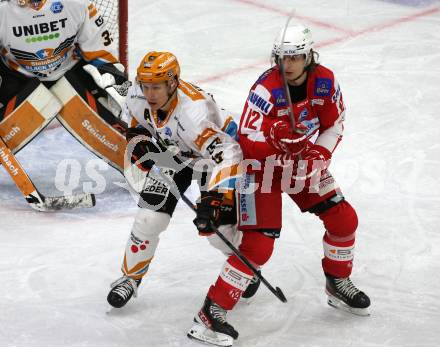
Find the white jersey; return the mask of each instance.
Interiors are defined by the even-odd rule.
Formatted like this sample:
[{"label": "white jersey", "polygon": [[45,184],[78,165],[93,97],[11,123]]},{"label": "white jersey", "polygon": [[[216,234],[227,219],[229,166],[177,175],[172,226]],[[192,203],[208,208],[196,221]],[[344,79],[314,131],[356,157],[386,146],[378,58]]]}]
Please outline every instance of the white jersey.
[{"label": "white jersey", "polygon": [[18,71],[29,77],[36,77],[43,81],[54,81],[61,77],[76,64],[81,57],[88,61],[95,60],[98,64],[108,62],[113,63],[117,62],[115,48],[110,33],[106,30],[103,19],[99,14],[93,4],[87,0],[42,0],[39,10],[28,6],[20,7],[15,0],[0,2],[0,58],[10,68]]},{"label": "white jersey", "polygon": [[208,166],[206,171],[211,173],[208,189],[222,188],[231,188],[240,173],[239,167],[242,157],[242,152],[240,147],[233,137],[236,133],[237,127],[232,115],[224,110],[219,108],[210,96],[192,84],[180,80],[177,92],[177,98],[172,101],[165,119],[161,120],[152,111],[138,83],[134,83],[129,89],[125,105],[123,109],[123,116],[129,121],[134,119],[131,125],[138,124],[147,129],[158,142],[167,147],[176,146],[179,150],[179,156],[183,159],[194,159],[188,164],[194,168],[201,163],[200,158]]}]

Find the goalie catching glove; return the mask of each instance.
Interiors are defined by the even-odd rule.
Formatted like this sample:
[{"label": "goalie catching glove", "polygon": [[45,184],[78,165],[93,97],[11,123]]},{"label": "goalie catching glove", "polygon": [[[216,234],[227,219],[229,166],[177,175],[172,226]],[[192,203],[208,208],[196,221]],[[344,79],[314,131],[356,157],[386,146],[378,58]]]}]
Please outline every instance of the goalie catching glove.
[{"label": "goalie catching glove", "polygon": [[201,193],[201,198],[198,204],[197,202],[196,217],[193,221],[199,231],[199,235],[204,236],[208,236],[214,233],[213,226],[217,227],[220,217],[220,208],[223,201],[223,194],[216,191],[205,191]]},{"label": "goalie catching glove", "polygon": [[98,100],[103,106],[115,116],[119,118],[128,90],[132,83],[127,78],[124,66],[119,63],[115,64],[107,63],[97,67],[91,64],[88,64],[82,67],[93,79],[98,87],[106,91],[107,93],[107,98],[100,97]]}]

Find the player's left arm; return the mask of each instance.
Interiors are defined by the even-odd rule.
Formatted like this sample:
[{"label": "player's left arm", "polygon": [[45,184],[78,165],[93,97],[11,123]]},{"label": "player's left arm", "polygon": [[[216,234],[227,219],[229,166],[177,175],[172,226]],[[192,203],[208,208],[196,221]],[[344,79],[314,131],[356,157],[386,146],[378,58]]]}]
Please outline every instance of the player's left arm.
[{"label": "player's left arm", "polygon": [[315,143],[328,149],[332,154],[342,139],[344,127],[342,126],[345,119],[345,107],[341,90],[337,80],[333,79],[330,95],[324,99],[324,106],[319,115],[320,124],[319,135]]},{"label": "player's left arm", "polygon": [[323,97],[324,102],[322,106],[319,108],[318,115],[320,123],[319,134],[315,142],[312,146],[309,146],[303,156],[303,159],[311,161],[316,160],[320,160],[326,163],[323,167],[328,167],[329,163],[336,148],[342,139],[344,129],[343,124],[345,116],[345,107],[342,94],[338,83],[332,75],[330,79],[331,83],[328,94]]},{"label": "player's left arm", "polygon": [[193,170],[204,172],[207,165],[210,169],[207,181],[207,186],[202,188],[200,202],[197,203],[197,215],[193,222],[196,226],[200,235],[206,236],[213,233],[212,223],[218,226],[221,217],[220,208],[228,194],[232,194],[236,180],[241,174],[240,165],[242,158],[242,152],[240,147],[235,138],[237,126],[231,118],[218,122],[211,121],[216,117],[209,117],[209,113],[208,109],[199,108],[191,113],[194,122],[188,137],[189,142],[186,143],[203,159],[196,162]]},{"label": "player's left arm", "polygon": [[200,152],[203,157],[212,163],[212,172],[208,186],[208,190],[221,189],[231,190],[234,189],[236,180],[241,174],[240,166],[242,158],[242,152],[239,144],[228,135],[219,129],[213,124],[206,124],[203,131],[198,136],[195,141],[196,147],[200,149]]},{"label": "player's left arm", "polygon": [[[211,168],[211,173],[208,185],[207,190],[214,190],[222,188],[227,190],[235,188],[235,181],[240,175],[240,165],[242,158],[242,152],[239,144],[232,136],[227,134],[228,128],[231,129],[231,120],[226,120],[224,124],[218,124],[211,120],[210,113],[213,109],[208,106],[209,102],[199,101],[189,113],[192,117],[186,121],[193,124],[184,124],[183,126],[186,130],[186,134],[184,134],[186,144],[204,160],[199,163],[205,163]],[[198,169],[199,165],[195,164],[195,169]],[[200,165],[200,170],[204,166]]]}]

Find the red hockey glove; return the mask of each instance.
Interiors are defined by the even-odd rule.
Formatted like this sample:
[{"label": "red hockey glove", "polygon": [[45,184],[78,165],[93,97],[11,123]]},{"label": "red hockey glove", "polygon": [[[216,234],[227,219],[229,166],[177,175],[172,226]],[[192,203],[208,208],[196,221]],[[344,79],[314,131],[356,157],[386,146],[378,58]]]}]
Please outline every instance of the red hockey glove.
[{"label": "red hockey glove", "polygon": [[301,153],[304,149],[307,142],[307,127],[300,123],[296,125],[293,131],[289,122],[284,120],[278,120],[273,123],[264,133],[267,142],[280,151],[291,154],[297,154]]},{"label": "red hockey glove", "polygon": [[302,158],[298,161],[296,175],[296,179],[306,180],[310,178],[319,173],[319,174],[328,168],[332,155],[330,151],[326,148],[322,146],[314,144],[311,144],[302,154]]},{"label": "red hockey glove", "polygon": [[[127,142],[133,141],[135,144],[131,152],[131,163],[138,166],[142,171],[148,172],[154,164],[154,161],[148,160],[140,161],[143,155],[149,152],[159,152],[158,148],[151,142],[151,136],[150,132],[146,129],[142,127],[132,127],[127,129],[126,138]],[[132,147],[128,146],[128,151],[130,151]]]},{"label": "red hockey glove", "polygon": [[196,217],[193,221],[199,231],[199,235],[204,236],[208,236],[214,233],[212,226],[218,226],[219,219],[220,215],[220,208],[223,201],[223,194],[216,191],[210,191],[206,192],[202,192],[201,197],[201,201],[197,205],[196,213],[197,213]]}]

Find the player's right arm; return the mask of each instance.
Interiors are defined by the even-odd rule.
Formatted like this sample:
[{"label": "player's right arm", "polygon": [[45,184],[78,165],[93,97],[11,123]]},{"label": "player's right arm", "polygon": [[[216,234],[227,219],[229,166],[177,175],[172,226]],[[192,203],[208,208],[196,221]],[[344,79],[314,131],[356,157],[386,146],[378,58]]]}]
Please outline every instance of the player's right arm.
[{"label": "player's right arm", "polygon": [[141,116],[144,112],[145,98],[139,89],[138,84],[134,83],[128,90],[126,99],[122,107],[121,117],[129,126],[126,135],[126,139],[128,143],[132,142],[131,146],[128,146],[126,155],[129,155],[132,163],[142,170],[146,172],[150,170],[152,164],[149,160],[142,161],[141,158],[146,152],[146,148],[151,140],[151,133],[141,124],[142,120]]},{"label": "player's right arm", "polygon": [[239,140],[245,159],[255,159],[263,161],[265,158],[274,154],[279,154],[280,152],[266,142],[264,133],[274,120],[273,109],[274,100],[269,90],[261,83],[257,82],[251,89],[247,99],[240,119],[239,132]]}]

